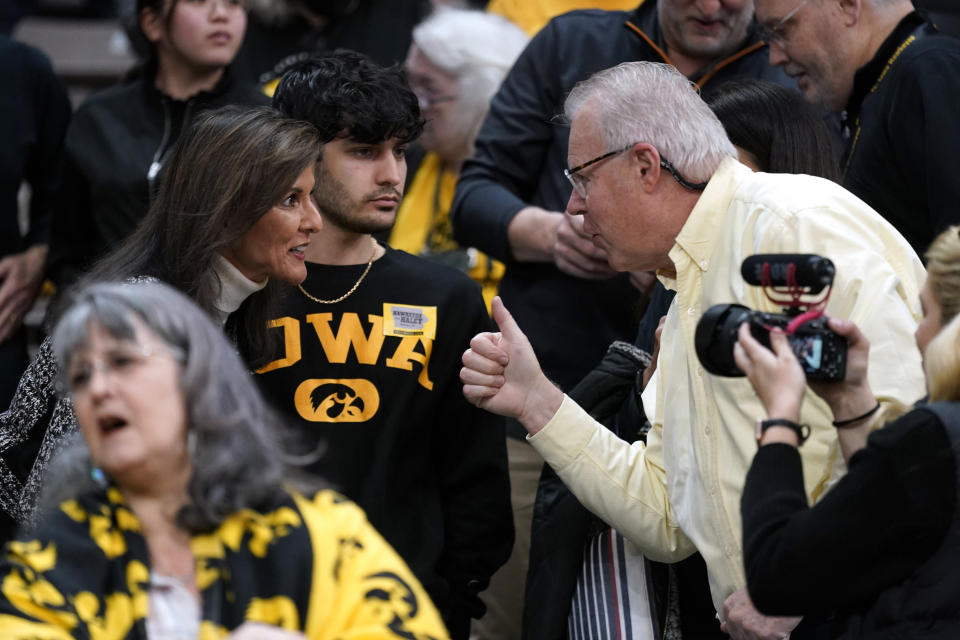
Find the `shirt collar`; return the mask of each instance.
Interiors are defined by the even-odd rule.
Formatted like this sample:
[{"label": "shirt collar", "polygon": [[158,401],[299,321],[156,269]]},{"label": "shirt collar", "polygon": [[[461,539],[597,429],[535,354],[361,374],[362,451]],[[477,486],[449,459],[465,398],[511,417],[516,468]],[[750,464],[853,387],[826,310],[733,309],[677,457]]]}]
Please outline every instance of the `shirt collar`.
[{"label": "shirt collar", "polygon": [[690,261],[702,272],[708,270],[717,237],[717,229],[729,208],[735,192],[751,170],[733,158],[725,158],[710,179],[707,185],[688,217],[676,239],[669,255],[675,266]]},{"label": "shirt collar", "polygon": [[241,271],[221,255],[217,254],[214,259],[213,270],[220,282],[220,293],[213,305],[216,317],[222,327],[230,314],[236,311],[249,296],[265,287],[269,281],[267,277],[260,283],[252,281],[245,277]]},{"label": "shirt collar", "polygon": [[881,45],[872,59],[855,73],[853,90],[846,109],[848,121],[854,121],[858,115],[863,101],[873,88],[884,72],[890,59],[905,40],[919,27],[923,26],[925,22],[921,15],[915,11],[905,16]]}]

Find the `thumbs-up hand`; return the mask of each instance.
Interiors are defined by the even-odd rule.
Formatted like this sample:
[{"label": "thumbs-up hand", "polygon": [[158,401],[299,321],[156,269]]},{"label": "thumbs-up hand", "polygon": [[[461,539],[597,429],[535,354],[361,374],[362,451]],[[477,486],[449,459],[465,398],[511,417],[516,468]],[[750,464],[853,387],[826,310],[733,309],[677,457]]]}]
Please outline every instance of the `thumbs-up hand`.
[{"label": "thumbs-up hand", "polygon": [[540,430],[559,408],[563,395],[543,374],[529,341],[505,307],[499,297],[495,297],[492,304],[493,317],[501,332],[487,332],[479,334],[472,339],[468,350],[464,352],[462,359],[464,365],[459,376],[464,384],[464,396],[473,404],[488,411],[509,417],[517,418],[532,435]]}]

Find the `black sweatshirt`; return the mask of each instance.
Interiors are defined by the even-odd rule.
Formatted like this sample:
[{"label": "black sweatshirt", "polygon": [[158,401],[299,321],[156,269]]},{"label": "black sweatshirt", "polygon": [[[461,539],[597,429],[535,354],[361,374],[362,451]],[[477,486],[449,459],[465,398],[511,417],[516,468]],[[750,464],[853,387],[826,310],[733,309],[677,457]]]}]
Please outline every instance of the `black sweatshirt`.
[{"label": "black sweatshirt", "polygon": [[[474,334],[491,328],[478,285],[455,269],[388,248],[353,293],[338,304],[317,304],[295,289],[284,303],[275,329],[285,337],[285,353],[256,377],[267,398],[287,415],[307,444],[326,446],[324,456],[310,468],[365,509],[370,520],[411,567],[441,611],[454,639],[467,637],[470,616],[477,617],[484,611],[476,594],[511,553],[513,533],[503,420],[471,405],[464,398],[459,380],[460,358]],[[301,286],[314,297],[331,300],[350,290],[367,265],[336,266],[308,263],[308,276]]]},{"label": "black sweatshirt", "polygon": [[753,602],[761,612],[772,615],[798,615],[856,611],[873,601],[880,592],[906,578],[932,556],[944,540],[954,513],[956,498],[955,463],[947,433],[937,417],[921,407],[870,435],[867,445],[851,457],[847,474],[811,508],[807,507],[799,451],[784,443],[761,446],[747,475],[741,503],[747,585]]}]

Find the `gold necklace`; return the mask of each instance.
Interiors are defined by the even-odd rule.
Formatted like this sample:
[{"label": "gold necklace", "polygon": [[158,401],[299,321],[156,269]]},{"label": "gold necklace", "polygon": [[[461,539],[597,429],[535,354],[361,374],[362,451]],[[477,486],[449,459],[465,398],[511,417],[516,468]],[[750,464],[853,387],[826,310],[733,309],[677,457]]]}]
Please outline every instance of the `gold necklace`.
[{"label": "gold necklace", "polygon": [[337,298],[329,300],[320,299],[312,295],[303,288],[302,284],[298,285],[298,289],[308,298],[315,302],[323,304],[334,304],[343,301],[356,291],[369,272],[376,255],[378,246],[375,239],[371,238],[373,245],[373,251],[367,264],[365,269],[353,286],[344,294]]}]

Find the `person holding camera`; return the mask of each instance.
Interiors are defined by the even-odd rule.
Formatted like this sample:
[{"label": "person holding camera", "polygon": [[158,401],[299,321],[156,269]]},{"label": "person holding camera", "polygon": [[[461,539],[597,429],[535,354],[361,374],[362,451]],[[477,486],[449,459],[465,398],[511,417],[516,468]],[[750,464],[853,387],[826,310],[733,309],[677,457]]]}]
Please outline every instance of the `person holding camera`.
[{"label": "person holding camera", "polygon": [[[518,419],[530,435],[529,440],[584,506],[627,538],[638,552],[655,561],[676,562],[699,550],[705,560],[714,605],[723,620],[722,629],[736,638],[815,638],[817,619],[764,617],[755,610],[745,590],[739,501],[747,468],[756,451],[756,439],[741,426],[763,414],[763,407],[746,380],[710,376],[698,361],[693,343],[697,320],[712,304],[735,303],[766,313],[782,313],[759,288],[747,285],[739,273],[744,257],[760,253],[817,253],[835,262],[836,274],[827,312],[856,321],[876,346],[877,367],[871,369],[871,388],[881,397],[911,403],[923,394],[922,366],[912,338],[920,313],[918,299],[924,272],[919,259],[901,235],[875,212],[835,183],[810,176],[755,173],[736,161],[736,151],[720,123],[684,77],[667,65],[633,61],[599,72],[570,92],[565,109],[571,124],[567,175],[575,187],[568,206],[617,270],[657,270],[661,283],[677,292],[663,327],[657,368],[642,396],[652,426],[645,442],[627,443],[595,421],[544,376],[529,342],[498,299],[492,309],[502,332],[477,335],[464,355],[461,376],[466,397],[482,408]],[[808,397],[800,416],[814,432],[803,450],[805,497],[815,501],[843,468],[829,406],[818,398]]]},{"label": "person holding camera", "polygon": [[[755,340],[744,322],[733,355],[761,399],[769,418],[758,425],[760,447],[747,474],[741,503],[746,577],[749,593],[758,610],[771,615],[828,615],[835,612],[833,633],[844,638],[955,638],[960,636],[960,582],[954,569],[960,557],[960,518],[956,512],[960,447],[960,319],[954,314],[941,332],[942,305],[929,294],[936,288],[943,294],[943,271],[932,271],[924,290],[924,319],[915,337],[923,354],[929,400],[874,432],[873,428],[898,409],[876,400],[867,375],[869,342],[852,321],[830,318],[829,327],[849,340],[846,376],[842,381],[809,384],[830,407],[849,471],[814,507],[807,506],[800,452],[808,429],[799,423],[807,380],[783,333],[771,334],[771,351]],[[944,251],[957,250],[960,227],[951,227],[936,240],[928,255],[934,269],[947,266],[939,261]]]}]

